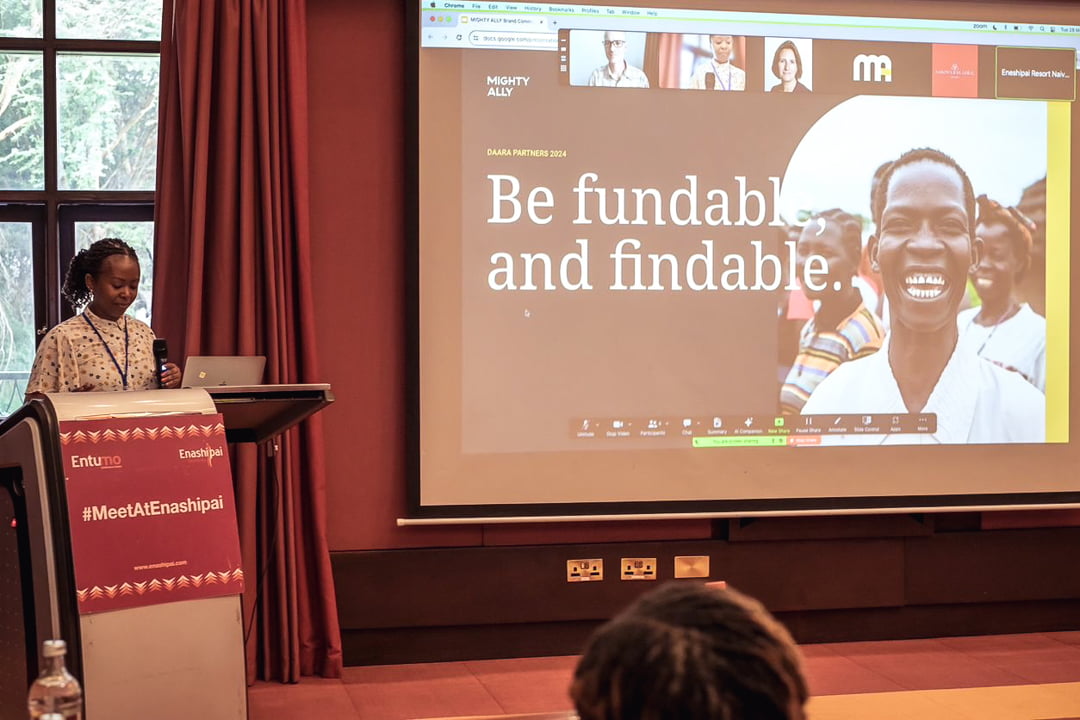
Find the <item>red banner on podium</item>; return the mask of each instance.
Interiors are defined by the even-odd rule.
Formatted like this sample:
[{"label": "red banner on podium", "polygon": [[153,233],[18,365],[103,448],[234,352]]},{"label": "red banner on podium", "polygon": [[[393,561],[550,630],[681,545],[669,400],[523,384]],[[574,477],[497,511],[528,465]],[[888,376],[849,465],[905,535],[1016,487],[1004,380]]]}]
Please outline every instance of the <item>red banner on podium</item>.
[{"label": "red banner on podium", "polygon": [[83,614],[169,602],[242,593],[243,581],[236,515],[224,426],[220,415],[175,415],[154,417],[67,421],[60,423],[78,607]]}]

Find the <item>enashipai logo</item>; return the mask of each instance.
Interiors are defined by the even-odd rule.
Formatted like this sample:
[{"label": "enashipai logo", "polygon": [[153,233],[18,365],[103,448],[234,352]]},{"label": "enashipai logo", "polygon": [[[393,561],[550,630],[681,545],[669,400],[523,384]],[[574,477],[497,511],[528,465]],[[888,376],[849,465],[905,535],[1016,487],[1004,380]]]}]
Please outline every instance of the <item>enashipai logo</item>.
[{"label": "enashipai logo", "polygon": [[213,447],[207,445],[203,447],[195,449],[184,449],[182,448],[178,450],[179,459],[184,460],[190,460],[205,461],[208,466],[212,466],[214,459],[223,457],[224,453],[223,449],[219,447]]}]

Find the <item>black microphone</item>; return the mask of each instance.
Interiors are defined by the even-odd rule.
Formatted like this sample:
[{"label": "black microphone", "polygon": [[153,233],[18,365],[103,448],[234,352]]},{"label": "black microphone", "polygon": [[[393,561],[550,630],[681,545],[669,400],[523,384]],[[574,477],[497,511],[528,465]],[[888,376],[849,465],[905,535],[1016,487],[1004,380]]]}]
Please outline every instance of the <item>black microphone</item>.
[{"label": "black microphone", "polygon": [[168,354],[167,347],[167,340],[160,338],[156,338],[153,342],[153,353],[156,366],[156,372],[159,388],[163,387],[163,375]]},{"label": "black microphone", "polygon": [[714,90],[716,86],[716,76],[714,72],[707,72],[704,78],[705,86],[706,90]]}]

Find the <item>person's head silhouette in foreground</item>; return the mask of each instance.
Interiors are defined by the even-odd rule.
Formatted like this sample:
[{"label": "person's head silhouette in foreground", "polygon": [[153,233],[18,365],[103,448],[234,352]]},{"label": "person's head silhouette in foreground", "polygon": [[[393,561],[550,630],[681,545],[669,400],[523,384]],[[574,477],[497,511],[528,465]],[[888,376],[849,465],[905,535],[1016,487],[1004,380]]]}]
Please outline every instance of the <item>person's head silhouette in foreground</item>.
[{"label": "person's head silhouette in foreground", "polygon": [[592,635],[574,674],[570,693],[581,720],[803,720],[808,691],[801,671],[798,651],[788,632],[755,600],[734,590],[685,581],[667,584],[647,594]]}]

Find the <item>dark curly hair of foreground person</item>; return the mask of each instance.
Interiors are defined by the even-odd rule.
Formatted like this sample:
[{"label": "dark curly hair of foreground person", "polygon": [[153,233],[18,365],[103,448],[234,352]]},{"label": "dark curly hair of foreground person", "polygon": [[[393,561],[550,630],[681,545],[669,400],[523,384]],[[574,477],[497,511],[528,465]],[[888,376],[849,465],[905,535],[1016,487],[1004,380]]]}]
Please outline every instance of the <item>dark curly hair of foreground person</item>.
[{"label": "dark curly hair of foreground person", "polygon": [[808,692],[797,647],[785,628],[757,601],[734,590],[685,581],[668,584],[644,596],[593,634],[575,671],[570,693],[581,720],[804,720]]}]

